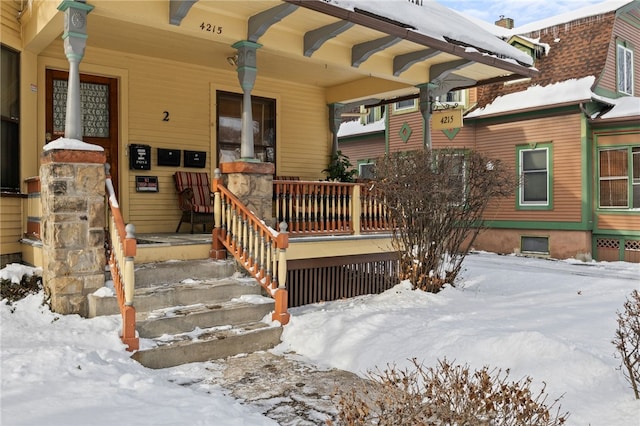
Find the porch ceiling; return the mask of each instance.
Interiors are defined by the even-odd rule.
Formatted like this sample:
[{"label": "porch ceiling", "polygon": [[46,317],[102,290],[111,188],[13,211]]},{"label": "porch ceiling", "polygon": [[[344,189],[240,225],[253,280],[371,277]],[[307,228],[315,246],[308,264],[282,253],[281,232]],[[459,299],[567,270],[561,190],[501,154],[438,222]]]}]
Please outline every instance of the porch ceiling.
[{"label": "porch ceiling", "polygon": [[417,92],[416,85],[437,81],[444,91],[481,84],[485,82],[533,75],[536,71],[513,60],[506,61],[453,42],[433,38],[407,29],[406,25],[357,11],[350,11],[320,0],[255,0],[249,1],[199,0],[150,1],[110,2],[97,2],[89,17],[88,30],[88,49],[92,46],[234,71],[227,59],[235,54],[232,43],[252,38],[263,46],[258,51],[257,64],[259,76],[318,86],[327,88],[327,102],[349,102],[369,98],[385,99]]}]

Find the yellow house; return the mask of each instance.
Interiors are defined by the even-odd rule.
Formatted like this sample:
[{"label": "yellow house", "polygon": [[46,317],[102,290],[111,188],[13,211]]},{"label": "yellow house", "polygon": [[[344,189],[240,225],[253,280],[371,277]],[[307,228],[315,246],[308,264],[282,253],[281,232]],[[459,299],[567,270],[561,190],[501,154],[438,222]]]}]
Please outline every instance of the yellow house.
[{"label": "yellow house", "polygon": [[[205,0],[90,1],[12,0],[0,2],[2,59],[2,184],[0,231],[1,262],[22,261],[40,266],[47,265],[38,239],[41,233],[40,170],[44,146],[65,136],[103,147],[124,222],[134,224],[138,235],[173,234],[182,216],[174,179],[176,172],[205,172],[210,180],[221,167],[223,174],[261,172],[274,187],[273,199],[286,200],[291,190],[305,198],[329,189],[317,184],[336,149],[341,113],[356,105],[396,101],[419,94],[422,99],[461,88],[535,75],[530,57],[435,2],[418,0],[360,1],[308,0],[211,1]],[[321,228],[308,215],[305,223],[289,223],[289,260],[303,262],[310,258],[333,258],[389,252],[384,226],[374,221],[367,207],[352,202],[342,213],[343,227]],[[266,215],[290,222],[294,206],[276,203]],[[137,251],[151,260],[160,247]],[[427,107],[421,107],[425,121],[429,119]],[[179,224],[179,236],[190,231]],[[303,184],[280,178],[294,178]]]}]

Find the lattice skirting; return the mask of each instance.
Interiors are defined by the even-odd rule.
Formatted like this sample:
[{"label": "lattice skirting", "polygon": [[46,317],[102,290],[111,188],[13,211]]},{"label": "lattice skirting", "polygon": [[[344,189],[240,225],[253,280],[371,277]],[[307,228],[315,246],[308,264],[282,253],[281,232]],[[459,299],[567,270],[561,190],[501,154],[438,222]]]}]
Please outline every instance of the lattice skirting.
[{"label": "lattice skirting", "polygon": [[602,237],[600,238],[596,238],[596,259],[600,261],[623,261],[640,263],[640,239],[628,239],[615,237],[607,238]]}]

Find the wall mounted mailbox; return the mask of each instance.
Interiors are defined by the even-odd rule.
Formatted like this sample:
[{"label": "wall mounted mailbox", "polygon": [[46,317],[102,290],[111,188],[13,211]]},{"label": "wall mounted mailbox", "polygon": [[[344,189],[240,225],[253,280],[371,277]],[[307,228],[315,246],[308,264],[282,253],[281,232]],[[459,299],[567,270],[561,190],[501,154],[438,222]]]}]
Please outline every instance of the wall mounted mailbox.
[{"label": "wall mounted mailbox", "polygon": [[206,151],[190,151],[184,150],[184,166],[187,167],[200,168],[204,168],[206,164]]},{"label": "wall mounted mailbox", "polygon": [[129,166],[130,170],[150,170],[151,166],[151,149],[149,145],[131,144],[129,147]]},{"label": "wall mounted mailbox", "polygon": [[157,148],[157,162],[158,166],[168,166],[179,167],[181,162],[181,150],[175,149],[169,149]]}]

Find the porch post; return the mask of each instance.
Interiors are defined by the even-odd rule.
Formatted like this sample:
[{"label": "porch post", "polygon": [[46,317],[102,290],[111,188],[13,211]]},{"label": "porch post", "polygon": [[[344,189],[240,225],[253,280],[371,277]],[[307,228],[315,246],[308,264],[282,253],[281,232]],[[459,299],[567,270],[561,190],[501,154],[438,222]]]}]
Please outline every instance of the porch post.
[{"label": "porch post", "polygon": [[232,47],[236,48],[238,53],[238,59],[237,68],[238,78],[243,91],[243,102],[241,140],[241,161],[255,161],[254,149],[253,128],[252,108],[251,101],[251,90],[253,89],[257,72],[257,64],[256,51],[263,45],[250,41],[245,40],[234,43]]},{"label": "porch post", "polygon": [[424,131],[423,132],[423,147],[426,149],[432,149],[431,131],[432,93],[436,85],[432,83],[426,83],[416,86],[420,89],[419,96],[419,108],[423,118]]},{"label": "porch post", "polygon": [[58,10],[63,11],[65,15],[64,22],[64,29],[63,36],[65,53],[70,65],[69,69],[65,127],[65,137],[71,139],[82,140],[83,132],[82,113],[81,109],[79,64],[83,58],[86,45],[87,34],[86,31],[86,20],[87,14],[95,7],[82,1],[65,0],[58,6]]},{"label": "porch post", "polygon": [[338,132],[342,119],[342,113],[344,109],[344,105],[340,103],[334,103],[329,105],[329,126],[332,133],[332,157],[336,156],[339,149],[338,144]]}]

